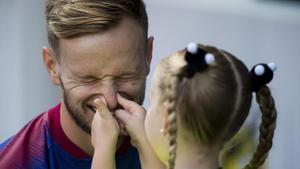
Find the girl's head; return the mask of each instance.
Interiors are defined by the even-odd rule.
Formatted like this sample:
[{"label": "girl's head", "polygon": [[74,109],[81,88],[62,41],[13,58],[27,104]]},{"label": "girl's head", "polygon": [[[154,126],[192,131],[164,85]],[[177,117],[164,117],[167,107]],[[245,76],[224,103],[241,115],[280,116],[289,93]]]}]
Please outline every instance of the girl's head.
[{"label": "girl's head", "polygon": [[[223,144],[235,135],[242,125],[248,115],[251,104],[253,88],[257,89],[256,97],[262,111],[262,120],[260,139],[258,149],[252,160],[247,167],[252,168],[256,168],[263,163],[271,146],[273,133],[275,127],[276,111],[274,105],[273,99],[267,86],[262,84],[257,88],[250,73],[247,68],[243,63],[228,52],[212,47],[199,44],[195,46],[191,45],[191,49],[179,51],[165,59],[159,64],[155,72],[150,93],[150,100],[151,104],[146,119],[146,131],[150,141],[160,159],[167,164],[170,169],[174,167],[176,152],[176,137],[187,141],[186,143],[192,142],[198,144],[195,148],[200,147],[213,148],[217,147],[221,148]],[[209,55],[210,62],[205,61],[205,56]],[[163,129],[167,135],[159,130]]]}]

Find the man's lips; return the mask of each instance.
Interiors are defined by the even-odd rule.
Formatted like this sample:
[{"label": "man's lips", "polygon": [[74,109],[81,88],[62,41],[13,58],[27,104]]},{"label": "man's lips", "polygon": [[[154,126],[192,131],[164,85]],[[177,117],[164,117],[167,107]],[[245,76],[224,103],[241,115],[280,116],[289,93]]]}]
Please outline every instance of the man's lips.
[{"label": "man's lips", "polygon": [[[93,113],[96,113],[97,109],[96,107],[89,105],[87,106],[89,110],[90,109]],[[115,113],[113,112],[111,112],[113,117],[115,117]]]},{"label": "man's lips", "polygon": [[97,111],[96,107],[89,105],[87,105],[88,108],[95,113],[96,113],[96,109]]}]

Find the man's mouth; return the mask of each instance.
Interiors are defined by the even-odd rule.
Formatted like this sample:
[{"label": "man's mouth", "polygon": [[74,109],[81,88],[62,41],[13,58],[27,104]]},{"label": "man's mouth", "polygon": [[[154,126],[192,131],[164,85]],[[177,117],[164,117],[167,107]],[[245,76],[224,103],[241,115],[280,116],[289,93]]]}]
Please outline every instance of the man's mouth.
[{"label": "man's mouth", "polygon": [[[128,133],[123,122],[117,118],[116,117],[114,112],[111,112],[113,117],[115,118],[119,125],[120,129],[120,134],[123,135],[127,136],[128,134]],[[88,109],[89,109],[95,114],[97,110],[97,109],[96,107],[91,105],[87,105]]]},{"label": "man's mouth", "polygon": [[86,106],[93,112],[96,113],[97,110],[96,107],[89,105]]},{"label": "man's mouth", "polygon": [[[94,113],[96,113],[97,109],[96,107],[91,105],[87,105],[88,109],[89,109]],[[113,112],[111,112],[113,117],[115,118],[115,113]]]}]

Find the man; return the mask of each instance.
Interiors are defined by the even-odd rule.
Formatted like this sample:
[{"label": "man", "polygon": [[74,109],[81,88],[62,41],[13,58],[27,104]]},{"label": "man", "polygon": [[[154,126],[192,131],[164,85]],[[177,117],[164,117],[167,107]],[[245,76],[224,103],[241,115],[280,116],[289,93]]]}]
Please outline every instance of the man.
[{"label": "man", "polygon": [[[91,167],[91,159],[94,150],[91,144],[91,124],[95,111],[94,100],[98,98],[106,102],[111,113],[120,107],[117,101],[117,93],[142,105],[144,97],[145,81],[148,73],[152,55],[152,49],[153,37],[148,38],[148,20],[144,4],[141,0],[46,0],[46,11],[48,38],[50,48],[42,48],[43,61],[53,84],[60,86],[61,92],[61,103],[31,121],[18,133],[0,145],[0,168],[11,169],[20,168],[24,169],[59,168],[85,169]],[[124,130],[123,130],[118,140],[116,156],[116,165],[118,169],[135,169],[140,167],[137,151],[131,146]],[[124,127],[120,122],[119,127]]]}]

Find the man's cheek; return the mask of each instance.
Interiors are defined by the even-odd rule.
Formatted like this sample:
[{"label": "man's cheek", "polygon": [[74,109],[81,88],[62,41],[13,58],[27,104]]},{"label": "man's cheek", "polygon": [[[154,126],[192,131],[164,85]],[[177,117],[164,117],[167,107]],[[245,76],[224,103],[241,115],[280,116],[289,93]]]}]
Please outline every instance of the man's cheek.
[{"label": "man's cheek", "polygon": [[119,92],[119,93],[122,97],[127,99],[128,100],[134,101],[134,97],[131,93],[130,95],[130,91],[126,91],[128,92]]}]

